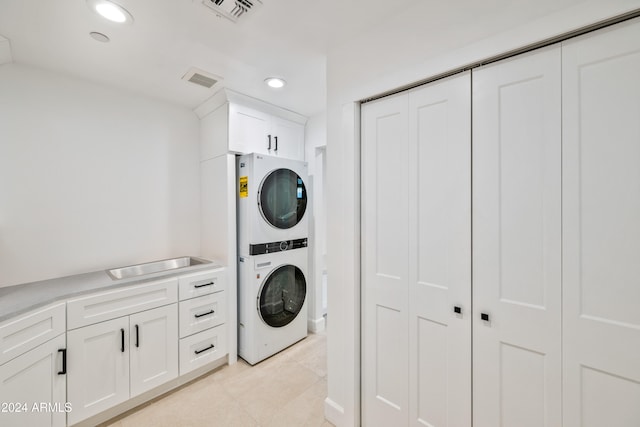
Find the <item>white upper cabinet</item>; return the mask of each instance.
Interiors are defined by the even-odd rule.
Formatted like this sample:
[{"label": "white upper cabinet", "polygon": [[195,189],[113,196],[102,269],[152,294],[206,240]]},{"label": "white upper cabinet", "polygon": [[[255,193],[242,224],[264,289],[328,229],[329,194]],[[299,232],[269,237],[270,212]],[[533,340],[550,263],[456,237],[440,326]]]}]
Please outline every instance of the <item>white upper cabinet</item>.
[{"label": "white upper cabinet", "polygon": [[473,365],[474,427],[552,427],[561,425],[561,192],[561,59],[560,45],[502,61],[473,71],[473,292]]},{"label": "white upper cabinet", "polygon": [[304,139],[306,118],[297,114],[230,91],[223,91],[218,94],[205,106],[201,106],[197,111],[201,116],[201,160],[203,161],[229,153],[239,154],[258,153],[292,159],[304,160]]},{"label": "white upper cabinet", "polygon": [[563,427],[593,427],[600,426],[635,427],[640,425],[640,81],[640,22],[636,20],[567,42],[563,45],[563,186],[563,332],[564,342]]}]

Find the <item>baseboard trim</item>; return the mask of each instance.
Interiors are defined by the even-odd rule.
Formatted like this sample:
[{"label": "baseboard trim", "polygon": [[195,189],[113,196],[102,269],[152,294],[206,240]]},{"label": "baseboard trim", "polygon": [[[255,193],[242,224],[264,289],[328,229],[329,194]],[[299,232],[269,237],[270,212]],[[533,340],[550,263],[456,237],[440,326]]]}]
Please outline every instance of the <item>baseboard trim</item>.
[{"label": "baseboard trim", "polygon": [[318,333],[322,332],[326,329],[325,322],[325,317],[321,317],[317,319],[308,319],[308,331],[309,331],[313,333]]},{"label": "baseboard trim", "polygon": [[331,399],[327,397],[324,402],[324,414],[326,419],[330,422],[336,426],[340,426],[341,422],[344,418],[345,412],[344,408],[339,405]]}]

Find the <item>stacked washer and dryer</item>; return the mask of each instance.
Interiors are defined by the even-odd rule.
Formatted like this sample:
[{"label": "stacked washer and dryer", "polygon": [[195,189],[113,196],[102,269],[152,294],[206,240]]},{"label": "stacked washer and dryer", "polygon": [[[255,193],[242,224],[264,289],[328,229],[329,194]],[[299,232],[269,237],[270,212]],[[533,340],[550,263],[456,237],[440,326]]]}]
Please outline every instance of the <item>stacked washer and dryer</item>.
[{"label": "stacked washer and dryer", "polygon": [[238,355],[253,365],[293,344],[307,336],[307,306],[306,302],[308,215],[306,215],[308,199],[305,184],[308,175],[306,162],[253,153],[241,156],[237,160],[238,198],[238,324]]}]

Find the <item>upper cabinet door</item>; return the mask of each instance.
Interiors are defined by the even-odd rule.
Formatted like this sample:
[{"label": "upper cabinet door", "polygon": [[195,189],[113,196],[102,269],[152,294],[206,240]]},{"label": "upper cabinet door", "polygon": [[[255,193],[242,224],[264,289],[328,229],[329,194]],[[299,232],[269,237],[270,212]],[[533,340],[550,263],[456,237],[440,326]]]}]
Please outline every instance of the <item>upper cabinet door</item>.
[{"label": "upper cabinet door", "polygon": [[561,126],[561,49],[557,45],[481,68],[473,72],[473,313],[474,349],[473,410],[475,427],[536,427],[561,425]]},{"label": "upper cabinet door", "polygon": [[634,427],[640,425],[640,80],[640,22],[636,20],[567,42],[563,47],[563,255],[564,399],[564,427],[590,427],[601,426]]},{"label": "upper cabinet door", "polygon": [[229,133],[228,148],[230,152],[241,153],[249,153],[254,152],[266,154],[270,151],[273,141],[269,142],[269,137],[271,130],[271,116],[263,112],[239,105],[231,103],[229,105]]},{"label": "upper cabinet door", "polygon": [[[471,80],[470,71],[460,75],[429,84],[409,92],[409,160],[407,164],[409,175],[407,184],[409,191],[409,341],[409,426],[466,427],[471,425],[471,140]],[[386,168],[382,161],[378,167]]]},{"label": "upper cabinet door", "polygon": [[363,426],[395,426],[408,425],[409,416],[408,405],[408,277],[409,199],[408,184],[409,180],[408,125],[408,97],[406,93],[365,104],[362,108],[362,191],[363,195],[362,222],[362,404]]},{"label": "upper cabinet door", "polygon": [[272,120],[271,132],[272,142],[272,147],[271,154],[290,159],[295,159],[304,160],[304,138],[305,130],[304,125],[274,116]]}]

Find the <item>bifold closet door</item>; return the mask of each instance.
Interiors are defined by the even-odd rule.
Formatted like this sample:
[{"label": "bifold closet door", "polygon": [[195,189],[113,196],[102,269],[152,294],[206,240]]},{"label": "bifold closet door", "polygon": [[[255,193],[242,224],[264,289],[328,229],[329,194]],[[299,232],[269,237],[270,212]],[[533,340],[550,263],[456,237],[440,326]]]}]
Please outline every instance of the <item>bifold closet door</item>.
[{"label": "bifold closet door", "polygon": [[473,296],[473,427],[553,427],[561,425],[561,109],[561,50],[557,45],[473,70]]},{"label": "bifold closet door", "polygon": [[564,388],[564,427],[640,427],[640,22],[636,20],[566,42],[563,47],[563,266]]},{"label": "bifold closet door", "polygon": [[362,365],[362,423],[366,426],[408,425],[408,260],[409,256],[408,237],[409,174],[408,137],[408,106],[406,93],[364,104],[361,111],[362,123],[362,192],[363,196],[362,213]]},{"label": "bifold closet door", "polygon": [[470,71],[460,75],[424,86],[409,92],[409,293],[409,426],[462,427],[471,426],[471,86]]},{"label": "bifold closet door", "polygon": [[408,425],[465,427],[471,423],[470,228],[470,73],[465,73],[417,89],[363,105],[362,110],[362,407],[362,423],[366,426],[401,426]]}]

